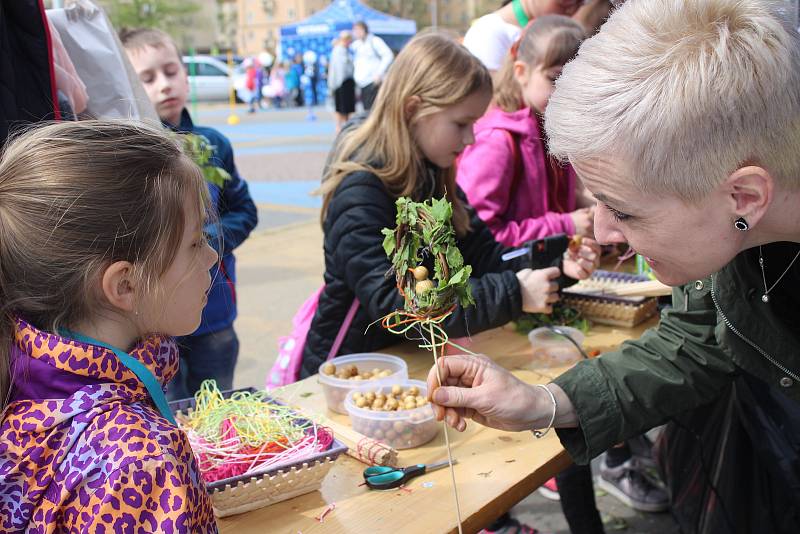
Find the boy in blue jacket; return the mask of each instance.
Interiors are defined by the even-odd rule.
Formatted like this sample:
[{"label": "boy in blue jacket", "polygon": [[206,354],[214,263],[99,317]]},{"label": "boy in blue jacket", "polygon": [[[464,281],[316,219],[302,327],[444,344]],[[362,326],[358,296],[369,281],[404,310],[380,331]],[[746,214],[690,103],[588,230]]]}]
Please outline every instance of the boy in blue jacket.
[{"label": "boy in blue jacket", "polygon": [[233,325],[236,313],[235,268],[234,249],[244,241],[257,224],[257,209],[249,193],[247,184],[239,175],[235,165],[232,146],[224,135],[213,128],[194,125],[185,105],[189,94],[188,77],[176,45],[169,35],[157,29],[138,29],[124,32],[120,37],[132,64],[164,125],[178,132],[193,134],[213,150],[207,165],[221,169],[228,173],[210,172],[213,178],[208,180],[208,187],[220,222],[207,228],[212,243],[218,243],[222,237],[221,263],[210,272],[213,280],[200,326],[196,332],[179,340],[182,363],[180,372],[169,386],[169,396],[174,399],[193,396],[204,379],[214,378],[221,390],[231,389],[239,344]]}]

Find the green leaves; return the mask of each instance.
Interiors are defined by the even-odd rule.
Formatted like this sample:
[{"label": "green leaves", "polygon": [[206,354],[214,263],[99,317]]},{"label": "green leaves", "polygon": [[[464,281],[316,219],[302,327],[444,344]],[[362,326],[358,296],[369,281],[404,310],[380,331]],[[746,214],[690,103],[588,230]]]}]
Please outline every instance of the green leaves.
[{"label": "green leaves", "polygon": [[231,179],[230,175],[226,170],[211,163],[211,159],[214,154],[214,148],[204,136],[188,133],[182,133],[180,136],[183,142],[184,150],[189,157],[200,167],[206,180],[220,188],[224,187],[225,182]]},{"label": "green leaves", "polygon": [[[404,197],[396,201],[397,215],[396,219],[397,229],[382,229],[384,237],[383,247],[393,266],[398,284],[406,295],[405,310],[413,313],[431,315],[444,312],[457,303],[466,306],[474,303],[469,282],[471,267],[465,266],[463,257],[455,242],[455,234],[452,224],[452,205],[445,199],[430,199],[420,204]],[[414,290],[416,284],[407,271],[421,264],[432,262],[435,284],[434,290],[418,294]]]},{"label": "green leaves", "polygon": [[516,331],[522,334],[527,334],[532,330],[543,326],[554,325],[562,325],[574,327],[586,333],[590,326],[588,320],[577,310],[559,303],[553,305],[553,314],[523,314],[515,321]]},{"label": "green leaves", "polygon": [[392,229],[385,228],[381,231],[384,236],[383,247],[387,257],[391,258],[396,246],[395,232]]}]

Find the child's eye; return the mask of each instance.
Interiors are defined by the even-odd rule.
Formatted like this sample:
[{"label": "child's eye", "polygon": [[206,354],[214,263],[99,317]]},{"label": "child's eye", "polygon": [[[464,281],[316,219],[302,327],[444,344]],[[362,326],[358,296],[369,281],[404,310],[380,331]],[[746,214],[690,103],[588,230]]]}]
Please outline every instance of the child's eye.
[{"label": "child's eye", "polygon": [[624,221],[631,219],[631,216],[613,208],[605,204],[605,207],[611,214],[615,221],[619,222]]}]

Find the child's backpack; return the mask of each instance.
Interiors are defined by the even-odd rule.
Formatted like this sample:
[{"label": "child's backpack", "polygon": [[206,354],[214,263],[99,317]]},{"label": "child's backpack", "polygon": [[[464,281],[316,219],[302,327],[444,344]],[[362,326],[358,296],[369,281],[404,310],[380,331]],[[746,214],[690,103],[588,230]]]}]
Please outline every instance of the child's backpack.
[{"label": "child's backpack", "polygon": [[[280,337],[278,341],[278,356],[267,378],[267,389],[279,387],[293,383],[298,380],[301,366],[303,353],[307,337],[313,318],[318,307],[319,299],[325,287],[324,283],[320,288],[311,295],[301,306],[293,318],[293,328],[291,333],[287,336]],[[336,337],[327,358],[328,361],[337,355],[346,334],[352,322],[359,305],[358,300],[354,298]]]}]

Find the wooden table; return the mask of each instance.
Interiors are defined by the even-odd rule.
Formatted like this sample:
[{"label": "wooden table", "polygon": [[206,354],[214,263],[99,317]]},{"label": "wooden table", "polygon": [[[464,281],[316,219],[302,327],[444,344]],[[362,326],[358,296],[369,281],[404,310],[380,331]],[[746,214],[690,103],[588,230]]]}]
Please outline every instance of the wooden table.
[{"label": "wooden table", "polygon": [[[440,533],[456,531],[456,516],[449,469],[442,469],[412,480],[405,490],[378,492],[361,487],[364,464],[344,455],[336,461],[320,490],[252,512],[218,520],[222,534],[276,533]],[[470,422],[464,434],[450,430],[449,434],[454,458],[458,460],[455,470],[464,532],[476,532],[504,513],[571,462],[554,432],[537,441],[530,432],[512,433],[497,431]],[[508,326],[479,334],[466,344],[469,350],[490,355],[520,378],[530,383],[547,383],[569,367],[529,370],[523,368],[532,351],[527,337],[516,333]],[[289,387],[286,395],[292,404],[299,406],[309,415],[323,413],[337,421],[349,423],[348,417],[328,412],[316,377],[311,377]],[[586,350],[612,350],[625,340],[638,337],[644,329],[656,323],[654,319],[634,329],[599,326],[592,329],[584,343]],[[442,430],[433,441],[419,448],[400,451],[399,465],[433,462],[447,458]],[[403,344],[385,351],[406,358],[411,378],[424,378],[432,365],[432,355],[411,344]],[[316,519],[333,502],[336,506],[321,522]]]}]

